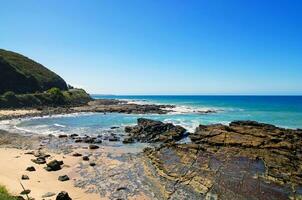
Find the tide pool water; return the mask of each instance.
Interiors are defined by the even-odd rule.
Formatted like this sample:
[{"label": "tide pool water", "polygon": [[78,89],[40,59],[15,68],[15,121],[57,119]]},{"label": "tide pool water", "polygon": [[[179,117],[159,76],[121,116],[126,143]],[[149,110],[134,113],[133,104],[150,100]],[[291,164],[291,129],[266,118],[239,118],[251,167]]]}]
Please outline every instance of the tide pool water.
[{"label": "tide pool water", "polygon": [[[192,131],[200,124],[209,124],[218,123],[227,124],[232,121],[237,120],[255,120],[261,122],[268,123],[287,128],[302,128],[302,96],[113,96],[93,95],[94,98],[107,98],[122,99],[139,103],[172,104],[176,106],[172,113],[164,115],[152,114],[120,114],[114,113],[110,114],[94,113],[76,114],[37,118],[31,118],[19,121],[8,122],[0,125],[12,128],[16,128],[21,131],[48,134],[76,133],[80,134],[95,135],[102,134],[107,131],[112,131],[109,127],[116,126],[121,127],[115,131],[120,131],[125,125],[131,125],[136,123],[137,118],[144,117],[173,123],[184,127]],[[201,114],[197,111],[213,110],[218,111],[215,113]]]}]

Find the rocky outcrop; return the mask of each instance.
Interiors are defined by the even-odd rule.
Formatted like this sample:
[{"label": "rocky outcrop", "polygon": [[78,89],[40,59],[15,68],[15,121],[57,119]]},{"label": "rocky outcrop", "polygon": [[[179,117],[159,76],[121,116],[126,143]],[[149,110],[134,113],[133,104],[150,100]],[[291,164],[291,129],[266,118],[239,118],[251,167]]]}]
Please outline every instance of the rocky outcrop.
[{"label": "rocky outcrop", "polygon": [[87,106],[83,106],[75,108],[78,112],[94,112],[111,113],[116,112],[116,113],[137,114],[155,113],[156,114],[165,114],[170,112],[172,111],[167,108],[172,108],[176,106],[170,105],[166,105],[144,104],[139,104],[129,103],[126,101],[117,100],[113,99],[98,99],[93,101],[89,102]]},{"label": "rocky outcrop", "polygon": [[201,124],[191,136],[192,144],[167,144],[155,149],[148,148],[144,151],[148,159],[146,162],[146,167],[150,173],[153,184],[157,186],[164,199],[291,199],[300,199],[302,196],[302,158],[301,154],[302,150],[302,134],[301,130],[286,129],[252,121],[236,121],[227,126],[219,124],[205,126]]},{"label": "rocky outcrop", "polygon": [[153,142],[169,142],[178,141],[183,138],[186,131],[183,127],[179,126],[176,126],[171,123],[164,123],[159,121],[142,118],[137,119],[137,125],[132,127],[127,126],[126,128],[125,126],[125,132],[129,133],[128,141],[132,139],[136,140],[140,142],[152,143]]}]

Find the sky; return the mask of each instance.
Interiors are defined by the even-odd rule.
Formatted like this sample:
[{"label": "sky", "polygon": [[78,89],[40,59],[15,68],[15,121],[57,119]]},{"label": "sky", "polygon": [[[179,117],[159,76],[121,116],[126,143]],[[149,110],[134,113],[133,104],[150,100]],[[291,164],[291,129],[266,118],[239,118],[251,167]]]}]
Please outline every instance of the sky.
[{"label": "sky", "polygon": [[44,0],[0,0],[0,48],[15,51],[27,56],[42,64],[57,73],[70,84],[78,87],[82,87],[90,93],[97,94],[247,94],[285,94],[302,95],[302,1],[296,0],[160,0]]}]

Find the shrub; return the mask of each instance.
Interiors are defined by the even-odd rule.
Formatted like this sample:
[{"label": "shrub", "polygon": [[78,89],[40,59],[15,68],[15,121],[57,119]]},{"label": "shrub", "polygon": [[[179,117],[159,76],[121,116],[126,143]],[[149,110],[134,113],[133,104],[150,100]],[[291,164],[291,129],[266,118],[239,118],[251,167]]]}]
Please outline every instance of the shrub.
[{"label": "shrub", "polygon": [[41,101],[35,96],[37,94],[24,94],[22,95],[18,95],[18,98],[21,105],[25,107],[28,106],[36,106],[41,105]]},{"label": "shrub", "polygon": [[6,92],[3,94],[3,96],[4,98],[9,100],[10,99],[16,99],[16,96],[14,92],[10,91]]},{"label": "shrub", "polygon": [[0,200],[17,200],[17,198],[9,194],[6,188],[5,187],[0,185]]},{"label": "shrub", "polygon": [[47,92],[50,96],[50,97],[53,101],[54,104],[63,104],[65,103],[65,99],[63,94],[61,90],[58,88],[52,88],[47,91]]}]

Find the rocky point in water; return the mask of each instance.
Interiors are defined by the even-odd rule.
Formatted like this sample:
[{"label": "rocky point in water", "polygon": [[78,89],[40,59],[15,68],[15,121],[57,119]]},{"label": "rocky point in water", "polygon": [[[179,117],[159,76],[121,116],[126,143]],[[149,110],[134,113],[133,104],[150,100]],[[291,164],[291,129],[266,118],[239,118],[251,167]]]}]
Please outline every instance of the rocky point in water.
[{"label": "rocky point in water", "polygon": [[127,141],[132,140],[130,141],[136,140],[142,142],[148,142],[146,143],[155,142],[167,142],[178,141],[184,137],[187,130],[180,126],[176,126],[171,123],[164,123],[160,121],[152,120],[143,118],[139,118],[137,121],[137,125],[132,127],[129,126],[125,127],[125,132],[129,133],[127,140]]},{"label": "rocky point in water", "polygon": [[302,159],[301,155],[302,149],[302,131],[282,128],[267,124],[260,123],[252,121],[234,121],[228,126],[220,124],[210,125],[200,125],[189,137],[193,143],[187,144],[166,143],[157,148],[147,148],[143,151],[147,158],[145,163],[150,181],[157,189],[157,195],[159,199],[233,199],[302,199]]}]

